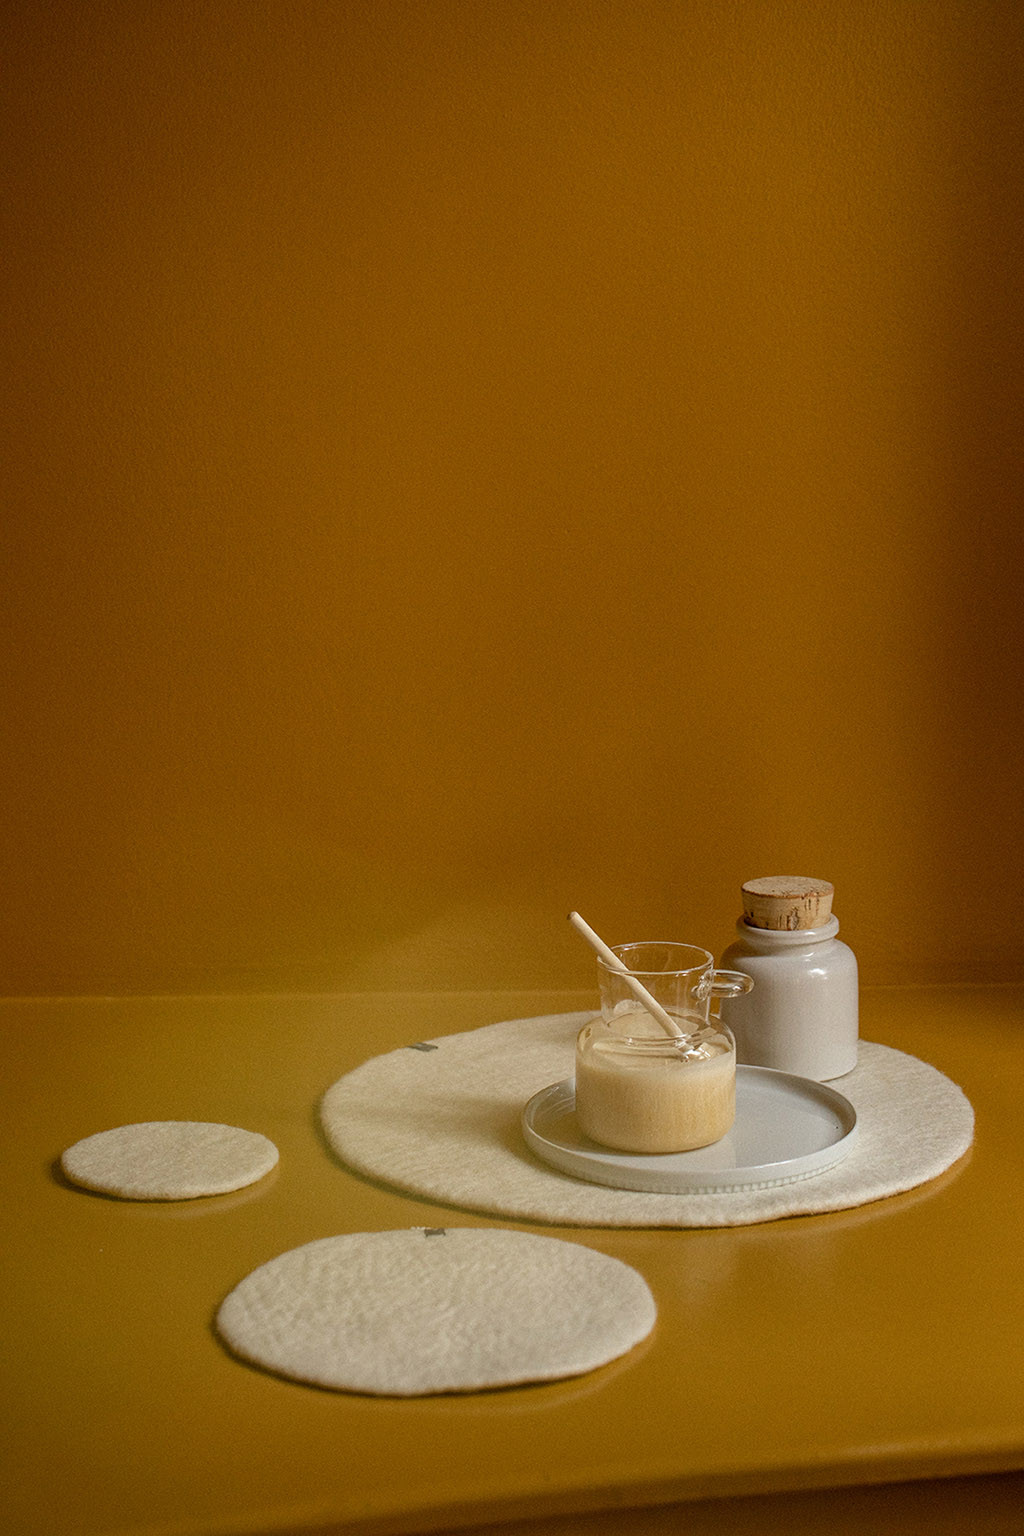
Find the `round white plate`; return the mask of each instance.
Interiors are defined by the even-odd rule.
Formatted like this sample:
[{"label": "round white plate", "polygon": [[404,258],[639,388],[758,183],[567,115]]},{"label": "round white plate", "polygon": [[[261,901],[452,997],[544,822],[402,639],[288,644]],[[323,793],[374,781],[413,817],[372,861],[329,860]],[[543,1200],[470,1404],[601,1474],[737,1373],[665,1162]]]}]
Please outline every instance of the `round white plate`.
[{"label": "round white plate", "polygon": [[726,1136],[710,1146],[682,1153],[654,1155],[628,1154],[599,1146],[584,1135],[576,1121],[574,1083],[571,1079],[551,1085],[532,1097],[523,1110],[522,1125],[527,1144],[545,1162],[577,1178],[619,1189],[657,1193],[715,1192],[787,1184],[822,1173],[845,1158],[857,1138],[857,1116],[852,1103],[828,1085],[772,1069],[739,1065],[736,1077],[736,1119]]}]

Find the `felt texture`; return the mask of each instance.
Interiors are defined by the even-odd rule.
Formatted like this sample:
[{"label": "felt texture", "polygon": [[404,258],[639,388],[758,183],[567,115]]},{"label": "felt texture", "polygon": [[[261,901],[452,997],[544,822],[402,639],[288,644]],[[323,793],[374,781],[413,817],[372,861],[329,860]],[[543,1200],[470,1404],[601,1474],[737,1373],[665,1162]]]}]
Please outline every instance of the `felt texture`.
[{"label": "felt texture", "polygon": [[968,1150],[973,1140],[974,1113],[962,1090],[928,1063],[880,1044],[861,1041],[857,1068],[831,1084],[855,1105],[859,1127],[856,1145],[839,1165],[805,1180],[775,1188],[738,1189],[696,1194],[636,1193],[593,1185],[549,1167],[526,1147],[520,1123],[523,1106],[539,1089],[573,1075],[575,1035],[592,1012],[507,1021],[414,1044],[368,1060],[328,1088],[321,1103],[321,1120],[332,1150],[350,1167],[412,1195],[490,1214],[562,1225],[642,1227],[707,1227],[749,1224],[782,1217],[846,1209],[908,1190],[940,1175]]},{"label": "felt texture", "polygon": [[181,1200],[215,1195],[240,1189],[257,1181],[278,1164],[278,1148],[262,1134],[217,1123],[182,1121],[157,1121],[131,1124],[96,1133],[77,1142],[62,1153],[61,1168],[68,1179],[85,1188],[126,1199],[145,1200]]},{"label": "felt texture", "polygon": [[470,1391],[577,1375],[619,1357],[643,1339],[655,1325],[656,1307],[645,1280],[627,1264],[578,1244],[520,1232],[455,1227],[351,1234],[319,1239],[274,1258],[248,1275],[225,1299],[217,1314],[217,1329],[233,1353],[276,1373],[319,1386],[368,1394],[407,1396]]}]

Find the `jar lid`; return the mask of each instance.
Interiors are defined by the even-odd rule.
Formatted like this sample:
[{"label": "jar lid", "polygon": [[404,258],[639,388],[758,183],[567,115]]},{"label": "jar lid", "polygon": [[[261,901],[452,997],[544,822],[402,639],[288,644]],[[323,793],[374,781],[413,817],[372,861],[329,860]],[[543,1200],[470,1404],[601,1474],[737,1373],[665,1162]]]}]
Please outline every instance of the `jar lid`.
[{"label": "jar lid", "polygon": [[817,928],[825,924],[830,916],[834,887],[830,882],[803,877],[777,876],[756,879],[744,883],[741,889],[744,917],[751,926],[763,929],[792,931]]}]

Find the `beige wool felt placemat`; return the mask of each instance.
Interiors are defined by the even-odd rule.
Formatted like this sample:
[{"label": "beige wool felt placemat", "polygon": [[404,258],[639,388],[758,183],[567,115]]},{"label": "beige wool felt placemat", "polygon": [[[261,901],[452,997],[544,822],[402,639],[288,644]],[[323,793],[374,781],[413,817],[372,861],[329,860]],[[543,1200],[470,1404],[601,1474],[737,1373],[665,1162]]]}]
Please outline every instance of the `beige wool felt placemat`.
[{"label": "beige wool felt placemat", "polygon": [[253,1184],[277,1165],[280,1156],[276,1145],[260,1133],[219,1123],[186,1121],[148,1121],[119,1126],[90,1135],[63,1151],[61,1169],[71,1182],[95,1192],[142,1201],[176,1201],[226,1194]]},{"label": "beige wool felt placemat", "polygon": [[400,1396],[473,1391],[582,1374],[623,1355],[653,1330],[657,1308],[645,1279],[628,1264],[579,1244],[527,1232],[450,1227],[348,1234],[319,1239],[275,1257],[245,1277],[220,1305],[216,1329],[236,1355],[279,1374],[332,1389]]},{"label": "beige wool felt placemat", "polygon": [[353,1169],[416,1197],[489,1214],[561,1225],[676,1228],[744,1225],[783,1217],[847,1209],[906,1191],[939,1176],[967,1151],[973,1141],[974,1111],[961,1089],[928,1063],[889,1047],[862,1040],[857,1068],[833,1084],[856,1108],[858,1141],[840,1164],[815,1176],[784,1186],[680,1194],[636,1193],[588,1183],[548,1167],[527,1148],[520,1125],[523,1106],[538,1091],[573,1074],[575,1035],[593,1011],[499,1022],[467,1032],[420,1041],[366,1061],[327,1089],[320,1106],[323,1129],[336,1156]]}]

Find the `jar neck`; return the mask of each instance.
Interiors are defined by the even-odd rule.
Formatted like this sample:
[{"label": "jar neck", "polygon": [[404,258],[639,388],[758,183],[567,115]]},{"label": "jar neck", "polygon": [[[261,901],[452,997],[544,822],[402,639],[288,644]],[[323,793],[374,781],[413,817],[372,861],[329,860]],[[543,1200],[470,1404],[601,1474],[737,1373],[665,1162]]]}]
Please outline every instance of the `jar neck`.
[{"label": "jar neck", "polygon": [[831,915],[826,923],[816,928],[797,930],[773,930],[755,927],[742,918],[737,923],[737,930],[748,947],[764,952],[798,949],[834,939],[840,929],[836,915]]}]

